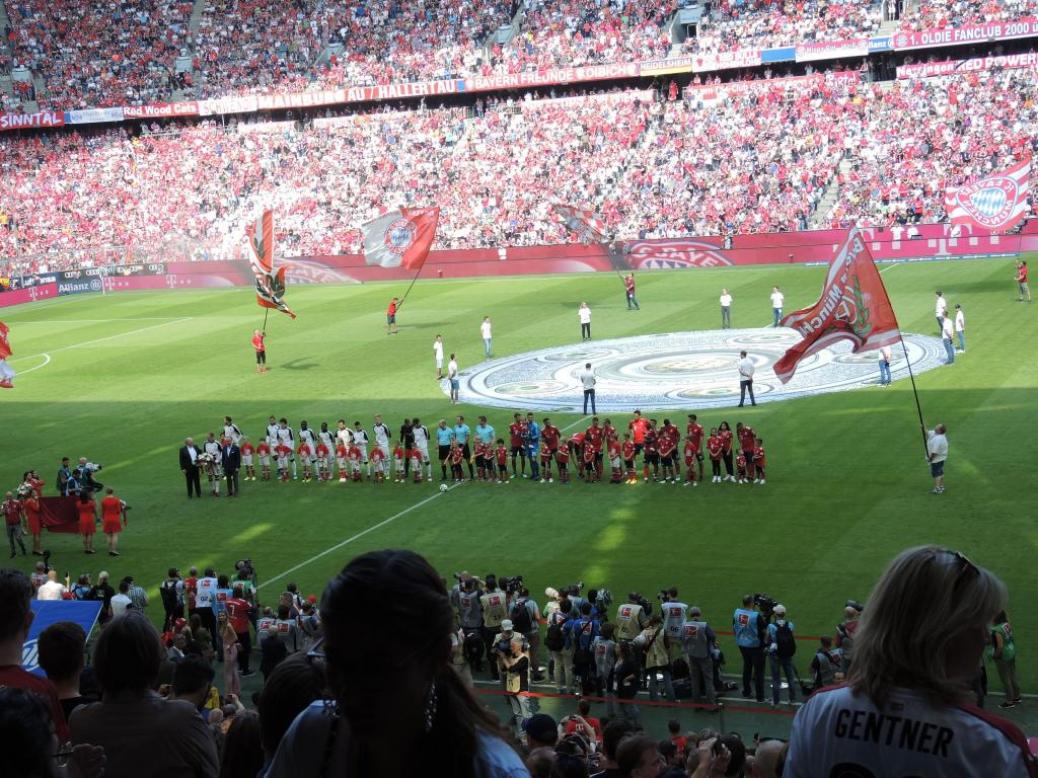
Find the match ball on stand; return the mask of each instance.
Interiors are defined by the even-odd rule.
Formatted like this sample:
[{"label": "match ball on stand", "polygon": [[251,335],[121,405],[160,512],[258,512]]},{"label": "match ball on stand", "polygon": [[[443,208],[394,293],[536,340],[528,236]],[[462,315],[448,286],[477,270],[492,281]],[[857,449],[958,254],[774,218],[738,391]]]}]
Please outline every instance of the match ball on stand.
[{"label": "match ball on stand", "polygon": [[447,492],[448,488],[447,484],[441,484],[439,488],[441,492]]}]

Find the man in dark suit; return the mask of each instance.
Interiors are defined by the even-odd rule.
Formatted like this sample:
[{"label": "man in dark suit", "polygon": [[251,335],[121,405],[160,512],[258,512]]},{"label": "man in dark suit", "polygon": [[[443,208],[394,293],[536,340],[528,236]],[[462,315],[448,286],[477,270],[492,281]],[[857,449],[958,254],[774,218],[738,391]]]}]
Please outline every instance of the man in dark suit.
[{"label": "man in dark suit", "polygon": [[186,479],[188,497],[191,498],[194,491],[194,496],[200,497],[201,493],[199,468],[197,462],[201,451],[194,443],[192,437],[185,438],[185,445],[179,449],[180,468]]},{"label": "man in dark suit", "polygon": [[238,494],[238,473],[241,463],[240,448],[231,440],[226,438],[222,441],[221,454],[222,468],[226,478],[228,492],[228,496],[234,496]]}]

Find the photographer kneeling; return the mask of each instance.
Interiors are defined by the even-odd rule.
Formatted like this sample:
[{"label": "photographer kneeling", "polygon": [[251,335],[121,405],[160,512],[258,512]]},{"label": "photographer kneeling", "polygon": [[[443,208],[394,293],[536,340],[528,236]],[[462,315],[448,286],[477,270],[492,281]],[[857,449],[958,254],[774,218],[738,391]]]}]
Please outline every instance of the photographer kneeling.
[{"label": "photographer kneeling", "polygon": [[92,462],[88,461],[86,457],[80,457],[78,464],[73,473],[74,479],[80,491],[99,492],[104,488],[104,484],[94,479],[94,473],[101,470],[103,466]]}]

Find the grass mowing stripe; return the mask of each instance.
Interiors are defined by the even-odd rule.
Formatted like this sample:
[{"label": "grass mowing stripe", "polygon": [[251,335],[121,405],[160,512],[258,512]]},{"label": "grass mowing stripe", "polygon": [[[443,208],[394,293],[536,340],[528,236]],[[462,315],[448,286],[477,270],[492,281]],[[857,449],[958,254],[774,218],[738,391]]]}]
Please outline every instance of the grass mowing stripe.
[{"label": "grass mowing stripe", "polygon": [[[387,525],[438,498],[446,492],[438,491],[432,495],[380,522],[356,534],[298,564],[258,585],[256,589],[260,589],[269,584],[282,579],[320,559],[346,546],[376,530]],[[446,489],[447,493],[461,484],[453,484]]]}]

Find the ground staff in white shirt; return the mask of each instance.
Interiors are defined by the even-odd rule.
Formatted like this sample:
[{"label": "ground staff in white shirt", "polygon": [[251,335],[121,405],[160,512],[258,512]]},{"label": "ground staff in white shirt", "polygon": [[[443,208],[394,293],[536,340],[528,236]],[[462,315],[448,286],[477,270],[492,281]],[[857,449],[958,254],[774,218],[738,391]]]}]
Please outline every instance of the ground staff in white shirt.
[{"label": "ground staff in white shirt", "polygon": [[892,561],[870,596],[855,637],[854,654],[846,686],[819,692],[810,697],[794,719],[784,774],[793,778],[841,775],[869,777],[918,775],[930,778],[957,778],[961,776],[999,776],[1003,778],[1034,778],[1038,770],[1023,734],[1014,724],[974,706],[973,684],[988,637],[988,624],[1007,602],[1006,588],[999,579],[958,552],[934,546],[907,549]]},{"label": "ground staff in white shirt", "polygon": [[731,328],[730,310],[733,298],[732,297],[726,288],[723,289],[719,299],[721,310],[722,324],[722,328]]},{"label": "ground staff in white shirt", "polygon": [[774,286],[770,296],[773,309],[773,318],[774,316],[773,326],[778,328],[782,316],[784,301],[784,296],[781,292],[778,286]]},{"label": "ground staff in white shirt", "polygon": [[966,350],[965,326],[965,316],[960,304],[955,304],[955,312],[954,329],[958,339],[959,347],[959,351],[964,354]]},{"label": "ground staff in white shirt", "polygon": [[944,463],[947,459],[948,449],[945,424],[937,424],[933,430],[926,431],[928,459],[934,481],[933,494],[944,494]]},{"label": "ground staff in white shirt", "polygon": [[739,407],[743,407],[746,395],[748,391],[752,406],[756,405],[753,389],[753,378],[755,370],[755,366],[752,360],[748,356],[746,351],[741,351],[738,365],[738,369],[740,377],[740,400]]}]

